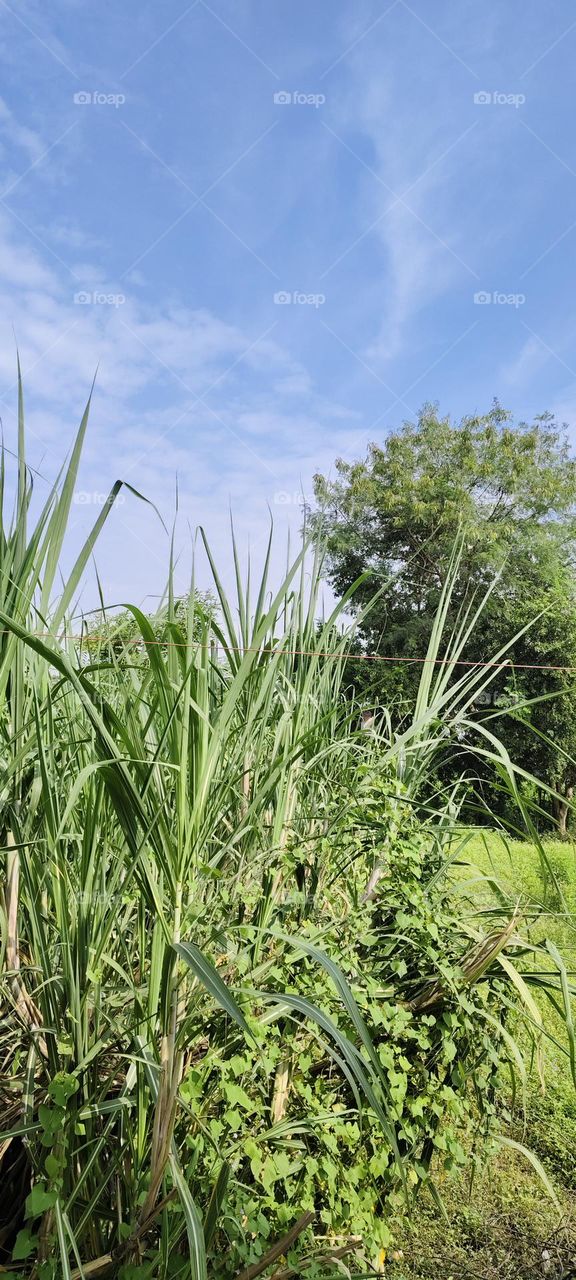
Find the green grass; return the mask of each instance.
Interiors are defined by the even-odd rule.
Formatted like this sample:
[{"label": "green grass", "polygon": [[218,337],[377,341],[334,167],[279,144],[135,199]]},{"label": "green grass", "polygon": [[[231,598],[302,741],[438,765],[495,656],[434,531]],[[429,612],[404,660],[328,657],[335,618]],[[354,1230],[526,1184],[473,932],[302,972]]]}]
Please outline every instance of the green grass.
[{"label": "green grass", "polygon": [[[486,880],[476,887],[474,881],[476,873],[493,880],[505,895],[518,900],[527,927],[527,933],[534,944],[542,944],[549,940],[560,950],[573,983],[576,978],[576,844],[547,838],[543,840],[541,853],[530,843],[510,839],[504,834],[494,831],[475,831],[465,847],[457,875],[469,888],[472,900],[477,902],[479,909],[495,895],[487,891]],[[542,1045],[545,1078],[551,1089],[574,1088],[564,1047],[560,1051],[552,1041],[544,1039]],[[562,1040],[562,1020],[544,999],[539,1001],[547,1031]]]},{"label": "green grass", "polygon": [[[432,1201],[423,1198],[409,1227],[398,1237],[397,1248],[402,1249],[404,1258],[385,1269],[391,1280],[513,1280],[533,1280],[545,1274],[554,1280],[571,1275],[576,1259],[576,1199],[567,1191],[558,1190],[562,1211],[561,1220],[554,1206],[543,1195],[539,1182],[518,1157],[507,1151],[493,1158],[487,1170],[477,1175],[471,1187],[463,1175],[443,1183],[441,1189],[448,1220],[444,1221]],[[550,1253],[551,1269],[543,1271],[543,1251]]]},{"label": "green grass", "polygon": [[550,881],[548,870],[531,844],[510,838],[502,832],[474,831],[464,850],[462,860],[473,870],[475,866],[486,875],[493,873],[507,891],[542,905],[547,916],[546,925],[549,934],[576,952],[576,843],[546,838],[543,842],[543,849],[548,863],[557,879],[561,893],[565,900],[567,915],[558,892]]},{"label": "green grass", "polygon": [[[529,1074],[525,1110],[517,1104],[507,1128],[536,1154],[552,1180],[561,1208],[561,1216],[543,1192],[541,1181],[523,1156],[509,1149],[496,1151],[487,1165],[471,1178],[469,1170],[438,1179],[448,1222],[439,1217],[437,1205],[424,1193],[410,1222],[398,1236],[397,1247],[403,1250],[404,1258],[386,1268],[393,1280],[461,1280],[533,1280],[544,1273],[553,1278],[576,1274],[576,1093],[567,1058],[552,1041],[543,1041],[544,1091],[535,1066]],[[476,882],[476,874],[494,877],[507,893],[520,899],[528,915],[536,903],[543,907],[532,930],[535,939],[551,938],[560,948],[568,968],[576,972],[576,843],[545,840],[544,852],[559,886],[553,886],[534,846],[489,830],[472,832],[455,874],[482,908],[489,901],[485,881]],[[541,1005],[547,1029],[557,1034],[561,1019],[544,1000]]]}]

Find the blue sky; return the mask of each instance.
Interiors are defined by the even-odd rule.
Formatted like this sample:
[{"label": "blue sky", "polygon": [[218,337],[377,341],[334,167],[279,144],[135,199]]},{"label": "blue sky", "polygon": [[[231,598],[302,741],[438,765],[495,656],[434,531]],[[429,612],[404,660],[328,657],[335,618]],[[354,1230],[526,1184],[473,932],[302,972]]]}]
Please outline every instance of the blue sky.
[{"label": "blue sky", "polygon": [[[576,148],[574,76],[576,16],[568,0],[399,1],[279,0],[175,0],[90,4],[85,0],[23,0],[17,5],[0,1],[1,94],[0,107],[0,409],[8,443],[15,432],[15,336],[20,349],[26,384],[30,461],[50,480],[74,433],[95,369],[99,368],[85,460],[74,511],[73,542],[84,535],[112,481],[123,477],[153,500],[170,521],[178,475],[182,586],[187,579],[190,530],[201,522],[224,564],[230,504],[243,548],[260,550],[271,506],[281,542],[288,527],[298,530],[300,494],[310,494],[314,471],[329,471],[336,456],[354,458],[429,399],[454,416],[486,410],[495,396],[520,419],[550,409],[572,428],[576,403],[576,368],[573,259],[576,242]],[[110,519],[97,555],[108,600],[153,598],[165,577],[167,538],[149,509],[127,495]]]}]

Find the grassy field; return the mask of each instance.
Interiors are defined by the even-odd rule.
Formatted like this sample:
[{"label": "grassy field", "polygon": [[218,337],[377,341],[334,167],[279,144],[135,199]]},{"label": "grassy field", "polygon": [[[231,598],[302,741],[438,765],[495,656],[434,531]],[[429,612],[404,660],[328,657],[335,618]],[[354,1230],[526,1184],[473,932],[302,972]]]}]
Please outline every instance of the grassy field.
[{"label": "grassy field", "polygon": [[[538,1157],[553,1183],[561,1213],[546,1194],[541,1181],[524,1156],[507,1148],[496,1151],[486,1167],[471,1177],[469,1171],[439,1180],[448,1221],[441,1218],[437,1205],[424,1195],[412,1222],[399,1244],[404,1256],[386,1268],[396,1280],[457,1280],[469,1276],[482,1280],[532,1280],[543,1275],[554,1278],[576,1276],[576,1094],[567,1057],[551,1040],[543,1041],[544,1091],[535,1064],[528,1077],[525,1106],[520,1099],[502,1130],[520,1140]],[[546,841],[543,850],[559,886],[550,885],[549,873],[531,844],[506,839],[497,832],[472,833],[455,876],[484,904],[486,887],[474,888],[475,874],[492,875],[505,890],[516,895],[529,916],[531,903],[542,903],[546,914],[538,920],[536,941],[548,936],[559,947],[572,974],[576,971],[576,844]],[[547,1028],[554,1035],[557,1019],[547,1002],[541,1005]]]}]

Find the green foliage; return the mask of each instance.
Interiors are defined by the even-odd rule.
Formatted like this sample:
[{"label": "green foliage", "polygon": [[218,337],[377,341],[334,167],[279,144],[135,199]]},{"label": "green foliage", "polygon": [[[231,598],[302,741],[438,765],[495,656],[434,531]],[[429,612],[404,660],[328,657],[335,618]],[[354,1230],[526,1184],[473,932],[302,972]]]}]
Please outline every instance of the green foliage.
[{"label": "green foliage", "polygon": [[[136,618],[129,608],[112,614],[105,610],[84,620],[83,645],[89,658],[93,661],[107,662],[140,663],[147,661],[146,644]],[[188,618],[193,620],[193,640],[201,642],[203,627],[216,615],[217,607],[214,595],[208,592],[194,591],[194,610],[190,609],[190,600],[188,596],[178,597],[169,602],[161,603],[157,611],[149,619],[154,632],[154,643],[160,646],[165,655],[169,646],[179,644],[174,638],[173,627],[179,627],[186,644]]]},{"label": "green foliage", "polygon": [[[43,1166],[45,1176],[36,1177],[25,1201],[24,1208],[25,1225],[18,1233],[12,1251],[12,1261],[22,1261],[38,1252],[39,1272],[40,1280],[51,1280],[54,1275],[53,1253],[56,1245],[56,1226],[53,1213],[65,1188],[66,1176],[70,1157],[68,1143],[69,1118],[67,1114],[67,1105],[79,1088],[78,1078],[60,1070],[47,1087],[48,1103],[40,1103],[38,1107],[39,1135],[38,1169]],[[75,1134],[85,1133],[84,1127],[76,1123]],[[38,1235],[39,1220],[41,1220],[42,1241]]]},{"label": "green foliage", "polygon": [[440,1185],[446,1217],[439,1214],[437,1205],[425,1195],[411,1219],[406,1223],[398,1241],[403,1257],[395,1263],[389,1257],[384,1273],[391,1280],[472,1280],[532,1280],[547,1275],[557,1280],[570,1275],[576,1251],[576,1206],[568,1191],[562,1195],[562,1217],[559,1222],[557,1210],[542,1197],[538,1181],[525,1162],[510,1152],[501,1152],[484,1171],[477,1171],[473,1179],[464,1174],[445,1178]]},{"label": "green foliage", "polygon": [[[498,673],[475,715],[490,716],[514,760],[564,797],[576,783],[576,719],[573,675],[533,669],[537,664],[576,667],[576,604],[573,581],[576,498],[576,464],[560,431],[549,416],[538,417],[533,425],[515,424],[498,405],[484,416],[466,418],[456,425],[426,405],[416,422],[391,433],[382,446],[372,445],[365,462],[336,464],[337,480],[316,479],[317,512],[311,520],[318,536],[327,541],[331,584],[341,593],[364,571],[370,573],[353,597],[357,608],[368,604],[376,586],[386,586],[359,625],[361,648],[380,655],[421,658],[426,650],[455,538],[460,530],[464,544],[448,622],[453,624],[474,593],[491,587],[491,595],[468,639],[461,658],[466,661],[488,661],[503,643],[517,636],[507,658],[532,669]],[[395,709],[396,719],[412,712],[419,675],[417,665],[351,661],[348,676],[367,701]],[[511,816],[503,797],[481,770],[484,807]],[[540,800],[562,826],[568,811],[561,798],[552,803],[541,795]],[[463,765],[472,774],[474,766],[463,743]]]},{"label": "green foliage", "polygon": [[530,1133],[530,1144],[557,1180],[566,1187],[576,1190],[576,1100],[573,1089],[568,1084],[558,1085],[543,1095],[534,1094],[531,1098],[527,1117]]},{"label": "green foliage", "polygon": [[[518,1092],[507,1131],[531,1148],[551,1177],[562,1208],[561,1221],[551,1201],[543,1199],[538,1178],[526,1159],[513,1150],[502,1148],[484,1169],[476,1169],[473,1179],[467,1169],[448,1176],[440,1175],[437,1180],[447,1217],[439,1220],[437,1207],[425,1192],[411,1217],[403,1224],[398,1240],[405,1257],[389,1274],[393,1280],[418,1280],[474,1274],[490,1280],[530,1280],[542,1273],[557,1277],[570,1272],[576,1252],[575,1095],[569,1064],[556,1045],[561,1020],[546,1000],[539,1000],[545,1022],[552,1036],[543,1045],[544,1090],[534,1062],[523,1090]],[[549,915],[541,915],[536,904],[541,903],[547,878],[531,844],[506,840],[498,832],[468,832],[457,873],[464,892],[474,895],[479,911],[493,903],[497,885],[506,894],[512,886],[522,896],[528,917],[534,912],[532,937],[554,937],[572,974],[576,971],[576,935],[574,931],[574,908],[576,904],[576,866],[573,847],[560,842],[546,842],[546,855],[560,881],[565,902],[558,908],[551,902]],[[543,1252],[548,1252],[549,1268],[543,1270]]]},{"label": "green foliage", "polygon": [[[461,565],[462,580],[490,582],[511,551],[523,558],[519,568],[525,569],[532,560],[557,568],[557,554],[567,533],[572,536],[576,489],[576,464],[553,420],[544,415],[532,426],[512,424],[510,415],[497,406],[484,416],[466,418],[458,425],[439,417],[434,406],[425,406],[416,422],[389,434],[383,446],[372,445],[366,463],[337,463],[338,480],[331,482],[317,476],[316,492],[329,541],[335,586],[342,591],[368,567],[386,579],[395,569],[394,603],[410,617],[430,611],[431,599],[437,601],[457,532],[464,530],[465,548]],[[368,599],[373,588],[367,583],[358,593]]]},{"label": "green foliage", "polygon": [[[357,1273],[375,1266],[418,1187],[430,1184],[433,1163],[445,1172],[464,1163],[466,1134],[478,1142],[505,1113],[500,1076],[507,1066],[523,1075],[522,1050],[504,1023],[510,1011],[529,1058],[540,1036],[531,989],[563,998],[561,960],[541,948],[538,975],[514,908],[504,894],[482,917],[448,882],[457,818],[457,796],[434,787],[438,757],[467,729],[474,698],[489,683],[481,670],[458,676],[464,636],[443,638],[459,571],[459,553],[451,554],[412,718],[402,729],[359,730],[359,713],[341,695],[351,636],[340,625],[348,598],[319,623],[322,558],[305,544],[280,585],[269,590],[270,546],[254,600],[231,541],[238,588],[234,603],[226,596],[208,547],[219,613],[205,608],[192,586],[183,607],[174,600],[172,569],[161,619],[130,609],[143,646],[137,662],[126,642],[90,652],[68,625],[68,609],[94,540],[89,540],[59,601],[51,601],[73,472],[68,471],[39,527],[27,532],[30,489],[24,465],[23,425],[16,524],[0,536],[6,571],[0,596],[0,846],[3,868],[0,914],[2,1099],[1,1170],[9,1216],[2,1223],[3,1248],[29,1277],[52,1280],[81,1269],[128,1279],[223,1276],[268,1254],[313,1277],[341,1262]],[[484,738],[484,753],[515,792],[515,769],[496,737]]]},{"label": "green foliage", "polygon": [[[346,1087],[325,1042],[309,1024],[279,1019],[268,1025],[253,1024],[260,1052],[207,1053],[185,1078],[182,1089],[200,1131],[188,1133],[194,1176],[200,1176],[199,1159],[206,1160],[205,1180],[214,1164],[214,1143],[231,1170],[225,1222],[215,1238],[212,1274],[226,1276],[217,1259],[230,1258],[234,1268],[255,1262],[300,1211],[312,1208],[334,1243],[355,1235],[370,1266],[393,1241],[391,1223],[405,1208],[405,1183],[412,1189],[427,1179],[434,1155],[446,1170],[465,1162],[463,1131],[489,1125],[502,1047],[498,1031],[486,1015],[498,1007],[498,987],[465,988],[458,962],[467,940],[448,909],[429,899],[422,879],[429,843],[414,820],[406,820],[404,834],[386,847],[391,866],[372,902],[358,906],[365,865],[358,846],[373,842],[375,834],[367,807],[372,804],[382,818],[386,803],[382,782],[359,778],[355,806],[338,833],[339,853],[355,860],[355,882],[348,887],[355,908],[343,916],[341,891],[323,894],[321,908],[323,953],[336,959],[370,1033],[379,1068],[379,1081],[405,1158],[401,1171],[369,1114],[358,1115],[353,1091]],[[297,981],[299,994],[330,1012],[340,1030],[352,1038],[355,1026],[340,1007],[328,974],[300,956],[275,936],[263,964],[279,992],[289,991]],[[408,1006],[409,997],[422,987],[423,975],[441,977],[448,996],[439,1009],[415,1019]],[[285,1072],[288,1083],[282,1118],[273,1123],[274,1093]],[[302,947],[318,936],[311,919],[300,937]],[[251,938],[250,927],[243,925],[243,937]],[[255,916],[258,902],[246,904]]]}]

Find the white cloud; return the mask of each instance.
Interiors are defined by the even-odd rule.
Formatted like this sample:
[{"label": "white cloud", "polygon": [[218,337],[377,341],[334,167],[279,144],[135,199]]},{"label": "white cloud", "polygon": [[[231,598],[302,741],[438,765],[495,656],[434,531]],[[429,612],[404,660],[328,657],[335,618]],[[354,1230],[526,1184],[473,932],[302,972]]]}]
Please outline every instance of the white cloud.
[{"label": "white cloud", "polygon": [[[51,482],[73,439],[97,364],[98,374],[78,490],[95,498],[76,504],[65,558],[71,563],[96,516],[103,497],[117,478],[125,479],[158,506],[169,526],[175,509],[176,480],[179,492],[179,590],[187,589],[190,560],[190,529],[203,522],[229,582],[228,509],[234,510],[240,546],[264,546],[271,506],[279,534],[277,573],[285,564],[284,536],[290,527],[295,535],[301,524],[299,493],[310,494],[312,473],[323,463],[330,467],[334,450],[343,451],[356,419],[348,410],[319,398],[308,374],[266,329],[233,324],[205,308],[195,310],[169,300],[151,305],[127,294],[125,302],[74,304],[74,282],[45,263],[6,217],[0,219],[0,407],[8,446],[14,445],[16,424],[16,334],[24,374],[29,460]],[[97,561],[107,598],[140,600],[162,589],[168,561],[168,539],[151,508],[129,494],[112,514],[97,550]],[[97,292],[121,294],[116,281],[100,280]],[[94,583],[84,590],[83,603],[89,607],[96,599]],[[45,484],[37,479],[37,495],[45,494]]]},{"label": "white cloud", "polygon": [[[350,96],[351,110],[350,128],[360,128],[372,151],[369,162],[374,174],[366,173],[364,184],[368,225],[381,218],[373,229],[384,250],[381,285],[383,319],[378,333],[367,349],[367,359],[389,361],[399,353],[405,341],[407,327],[420,310],[467,274],[456,259],[452,244],[453,226],[447,227],[440,197],[445,174],[441,164],[427,175],[426,170],[459,135],[452,125],[449,136],[434,123],[423,124],[418,140],[414,139],[413,112],[405,110],[393,76],[386,73],[386,67],[375,70],[371,56],[369,75],[362,55],[356,61],[358,73],[357,88]],[[399,200],[404,190],[408,192],[404,200]]]},{"label": "white cloud", "polygon": [[39,228],[39,232],[57,244],[64,244],[69,250],[78,251],[100,251],[108,246],[100,237],[92,234],[80,227],[70,218],[64,217],[58,221],[52,221],[49,226]]},{"label": "white cloud", "polygon": [[537,377],[540,372],[548,363],[552,357],[550,352],[540,340],[531,335],[521,345],[519,353],[513,361],[508,361],[501,370],[497,381],[502,380],[509,387],[515,390],[525,387],[532,379]]},{"label": "white cloud", "polygon": [[[374,338],[365,345],[364,358],[376,367],[405,352],[420,312],[459,288],[473,289],[479,256],[491,229],[467,206],[466,177],[479,184],[478,165],[484,153],[475,133],[481,119],[473,114],[472,94],[478,83],[458,58],[468,57],[470,47],[484,53],[485,35],[472,4],[464,4],[465,15],[453,10],[426,16],[423,24],[401,3],[352,49],[342,63],[348,90],[340,96],[338,121],[333,127],[344,145],[342,154],[359,179],[352,191],[357,203],[349,241],[342,244],[343,261],[334,268],[334,275],[355,264],[363,281],[361,314],[377,316]],[[368,6],[354,16],[342,38],[344,47],[370,26],[374,7]],[[361,269],[362,255],[380,243],[380,266]],[[447,65],[443,75],[438,61]]]},{"label": "white cloud", "polygon": [[9,141],[11,145],[24,150],[31,162],[38,160],[46,148],[45,144],[38,133],[24,125],[19,123],[4,100],[0,97],[0,137],[4,140]]}]

